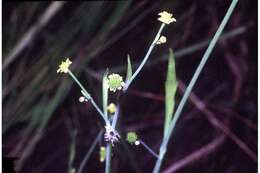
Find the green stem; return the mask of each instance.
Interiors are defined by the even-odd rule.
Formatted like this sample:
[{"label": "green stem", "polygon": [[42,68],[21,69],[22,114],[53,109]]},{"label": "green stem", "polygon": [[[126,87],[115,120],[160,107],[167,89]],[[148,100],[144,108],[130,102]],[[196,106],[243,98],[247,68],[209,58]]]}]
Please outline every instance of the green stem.
[{"label": "green stem", "polygon": [[112,148],[110,143],[107,143],[106,150],[106,160],[105,169],[105,173],[110,173],[111,171],[111,156]]},{"label": "green stem", "polygon": [[169,129],[160,147],[160,151],[158,160],[157,161],[153,170],[153,173],[159,173],[160,168],[162,163],[162,161],[167,150],[167,146],[171,135],[173,131],[177,121],[189,96],[192,90],[192,89],[196,82],[202,70],[212,51],[224,28],[228,21],[238,1],[239,0],[233,0],[226,14],[214,36],[202,58],[202,59],[195,72],[190,83],[189,84],[176,111],[170,124]]},{"label": "green stem", "polygon": [[116,108],[116,112],[114,114],[112,122],[112,128],[115,129],[116,125],[119,115],[119,108],[120,110],[119,105],[117,105]]},{"label": "green stem", "polygon": [[143,145],[144,148],[147,149],[148,152],[158,159],[159,155],[158,157],[158,154],[153,151],[146,143],[141,140],[139,140],[140,144]]},{"label": "green stem", "polygon": [[166,24],[162,23],[158,32],[156,35],[154,40],[150,46],[146,54],[141,63],[137,69],[134,73],[129,80],[130,81],[127,81],[123,89],[124,93],[126,91],[132,82],[136,77],[143,67],[148,59],[150,54],[151,54],[152,51],[155,46],[157,41],[160,37],[162,31],[165,26],[165,25]]},{"label": "green stem", "polygon": [[107,118],[97,105],[94,100],[86,90],[76,77],[70,70],[68,72],[69,74],[78,85],[81,89],[83,92],[85,97],[90,100],[92,104],[98,112],[102,117],[104,120],[106,124],[110,124]]}]

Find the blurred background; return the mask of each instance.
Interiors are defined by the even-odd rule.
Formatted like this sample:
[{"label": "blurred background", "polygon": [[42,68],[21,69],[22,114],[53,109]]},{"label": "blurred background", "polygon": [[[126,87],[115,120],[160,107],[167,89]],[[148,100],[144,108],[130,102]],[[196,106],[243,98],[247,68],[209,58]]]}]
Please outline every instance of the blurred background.
[{"label": "blurred background", "polygon": [[[67,75],[56,73],[58,65],[65,57],[69,57],[73,62],[71,69],[79,78],[100,106],[101,104],[101,78],[106,68],[125,77],[126,73],[127,55],[129,53],[135,68],[141,61],[159,28],[158,13],[164,10],[171,12],[178,21],[167,26],[163,32],[167,37],[167,43],[156,47],[147,63],[122,100],[119,127],[123,139],[113,149],[112,172],[151,172],[156,159],[141,146],[128,145],[124,140],[126,132],[135,131],[142,140],[157,152],[163,135],[164,112],[164,87],[166,76],[169,48],[172,48],[176,59],[176,67],[179,84],[176,100],[177,105],[201,58],[230,4],[231,0],[224,1],[218,0],[181,0],[157,1],[141,0],[123,1],[55,2],[11,2],[3,1],[3,24],[2,71],[3,83],[2,87],[3,115],[2,120],[3,154],[5,158],[13,158],[16,171],[24,173],[69,172],[70,166],[78,171],[83,159],[87,161],[83,165],[83,172],[104,172],[104,163],[99,162],[99,147],[106,143],[100,138],[90,157],[86,159],[86,155],[103,125],[102,120],[90,103],[82,104],[77,100],[81,95],[79,88]],[[199,172],[222,173],[252,173],[257,171],[257,24],[257,1],[239,1],[221,37],[194,88],[193,92],[186,105],[170,141],[161,172],[195,173]],[[112,96],[110,101],[116,100]]]}]

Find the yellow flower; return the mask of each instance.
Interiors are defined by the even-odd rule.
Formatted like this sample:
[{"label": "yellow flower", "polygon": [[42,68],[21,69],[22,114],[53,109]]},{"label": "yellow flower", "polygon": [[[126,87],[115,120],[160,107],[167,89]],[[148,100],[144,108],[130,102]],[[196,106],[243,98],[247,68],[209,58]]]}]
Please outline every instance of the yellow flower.
[{"label": "yellow flower", "polygon": [[172,14],[165,11],[161,12],[157,15],[161,16],[157,19],[163,23],[168,24],[169,24],[173,22],[176,22],[176,20],[173,16],[172,18]]},{"label": "yellow flower", "polygon": [[69,59],[68,57],[66,60],[67,61],[62,61],[62,62],[59,66],[58,71],[57,69],[57,73],[68,73],[69,69],[69,67],[72,63]]},{"label": "yellow flower", "polygon": [[107,108],[108,112],[111,114],[115,113],[116,109],[116,105],[114,103],[110,103]]},{"label": "yellow flower", "polygon": [[166,43],[167,39],[165,36],[161,36],[156,43],[157,45],[161,44]]}]

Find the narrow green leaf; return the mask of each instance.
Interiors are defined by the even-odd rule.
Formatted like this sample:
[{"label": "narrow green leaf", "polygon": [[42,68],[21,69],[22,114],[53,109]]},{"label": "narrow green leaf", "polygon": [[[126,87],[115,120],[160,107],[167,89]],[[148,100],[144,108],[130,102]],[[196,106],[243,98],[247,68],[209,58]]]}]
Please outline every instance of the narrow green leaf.
[{"label": "narrow green leaf", "polygon": [[128,64],[127,65],[127,69],[126,82],[132,77],[132,67],[129,53],[127,56],[127,60]]},{"label": "narrow green leaf", "polygon": [[164,137],[167,133],[169,126],[172,119],[173,112],[175,103],[175,96],[177,87],[177,83],[175,67],[175,62],[173,53],[172,49],[169,49],[169,55],[168,66],[167,77],[165,87],[165,116],[164,133]]},{"label": "narrow green leaf", "polygon": [[108,69],[103,76],[102,84],[102,88],[103,102],[103,111],[106,118],[108,118],[107,113],[108,97],[108,88],[107,79]]}]

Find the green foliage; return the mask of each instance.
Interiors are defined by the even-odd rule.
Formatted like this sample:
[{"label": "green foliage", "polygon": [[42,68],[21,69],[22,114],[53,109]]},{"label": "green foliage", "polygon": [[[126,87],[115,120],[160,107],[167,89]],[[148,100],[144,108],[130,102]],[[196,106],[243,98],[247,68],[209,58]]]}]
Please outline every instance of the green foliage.
[{"label": "green foliage", "polygon": [[108,69],[103,76],[102,84],[102,88],[103,104],[103,111],[106,118],[108,118],[107,113],[108,97],[108,88],[107,79]]},{"label": "green foliage", "polygon": [[127,83],[132,76],[132,67],[129,53],[127,56],[127,71],[126,80],[125,80]]},{"label": "green foliage", "polygon": [[169,49],[169,57],[168,66],[167,77],[165,85],[165,115],[164,132],[164,136],[165,136],[168,130],[170,123],[172,119],[173,112],[175,104],[175,98],[177,87],[177,83],[175,66],[175,62],[173,53],[172,49]]}]

